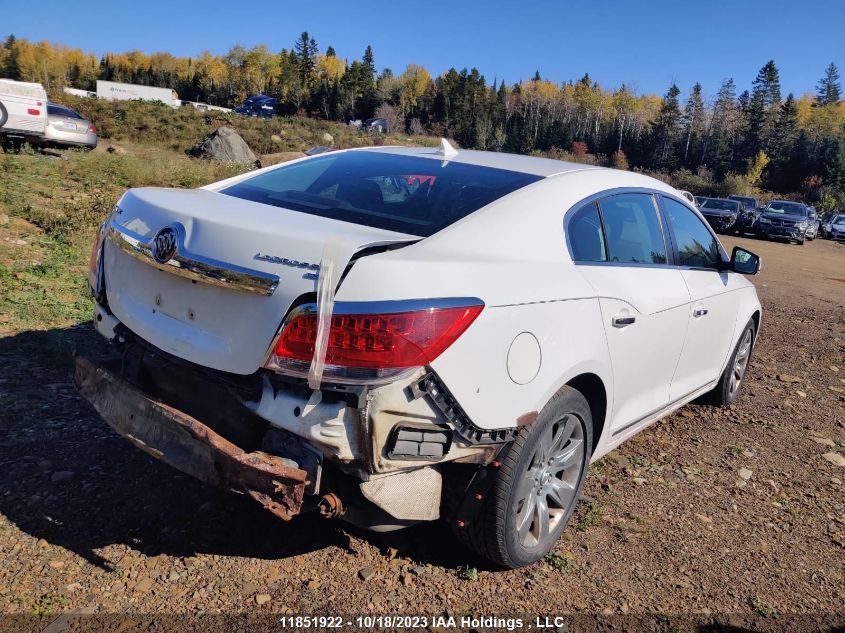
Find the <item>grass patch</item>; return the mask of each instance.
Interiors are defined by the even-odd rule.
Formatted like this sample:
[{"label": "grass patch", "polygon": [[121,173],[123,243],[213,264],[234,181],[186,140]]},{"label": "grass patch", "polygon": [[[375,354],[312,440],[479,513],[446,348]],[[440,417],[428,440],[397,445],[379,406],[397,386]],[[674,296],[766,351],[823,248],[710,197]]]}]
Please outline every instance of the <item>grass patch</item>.
[{"label": "grass patch", "polygon": [[599,504],[594,501],[589,501],[580,505],[577,513],[575,526],[578,531],[585,532],[591,527],[597,525],[602,521],[603,515]]},{"label": "grass patch", "polygon": [[576,562],[574,558],[567,554],[562,554],[551,552],[545,556],[544,559],[549,565],[559,572],[564,573],[568,573],[572,571],[576,568]]},{"label": "grass patch", "polygon": [[69,604],[69,600],[65,597],[57,594],[48,593],[40,597],[38,601],[30,611],[31,615],[38,617],[48,616],[65,607]]},{"label": "grass patch", "polygon": [[765,618],[778,618],[778,613],[774,608],[767,604],[757,596],[754,596],[749,599],[749,605],[754,613]]}]

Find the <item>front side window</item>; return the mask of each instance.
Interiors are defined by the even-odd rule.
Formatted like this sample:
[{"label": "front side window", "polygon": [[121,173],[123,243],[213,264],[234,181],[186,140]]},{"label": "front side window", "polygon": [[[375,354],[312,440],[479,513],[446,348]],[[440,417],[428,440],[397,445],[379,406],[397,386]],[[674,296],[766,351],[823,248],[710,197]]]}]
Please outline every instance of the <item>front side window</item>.
[{"label": "front side window", "polygon": [[652,195],[645,193],[623,193],[604,198],[599,203],[605,231],[608,261],[623,263],[654,264],[665,264],[667,260],[665,243],[656,206]]},{"label": "front side window", "polygon": [[583,262],[607,262],[607,253],[603,231],[596,203],[592,202],[576,211],[570,219],[567,227],[570,244],[574,261]]},{"label": "front side window", "polygon": [[671,233],[677,249],[679,265],[702,268],[719,268],[722,262],[720,250],[717,240],[700,218],[686,206],[668,197],[663,197],[663,203]]}]

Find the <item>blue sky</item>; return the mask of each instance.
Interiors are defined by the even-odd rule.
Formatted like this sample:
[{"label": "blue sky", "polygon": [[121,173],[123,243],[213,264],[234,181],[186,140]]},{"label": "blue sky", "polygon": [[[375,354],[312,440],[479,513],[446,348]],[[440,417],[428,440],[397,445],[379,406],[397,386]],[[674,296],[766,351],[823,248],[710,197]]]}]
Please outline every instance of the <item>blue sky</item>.
[{"label": "blue sky", "polygon": [[490,82],[495,76],[509,83],[530,78],[538,68],[544,78],[559,81],[579,79],[586,71],[604,87],[615,87],[624,82],[643,92],[663,93],[674,80],[685,94],[697,79],[711,96],[725,77],[734,77],[740,91],[749,87],[759,67],[772,58],[780,70],[784,94],[811,91],[832,60],[845,72],[845,0],[703,0],[695,2],[661,0],[505,1],[417,0],[413,2],[377,2],[230,0],[76,0],[72,1],[42,0],[35,11],[31,2],[0,0],[0,36],[10,33],[33,40],[51,40],[96,53],[139,49],[147,53],[161,50],[188,57],[206,49],[221,54],[236,42],[248,47],[262,42],[274,51],[289,47],[304,29],[316,38],[321,51],[331,44],[342,58],[359,58],[368,43],[373,46],[377,66],[400,72],[410,62],[423,64],[435,75],[452,67],[477,67]]}]

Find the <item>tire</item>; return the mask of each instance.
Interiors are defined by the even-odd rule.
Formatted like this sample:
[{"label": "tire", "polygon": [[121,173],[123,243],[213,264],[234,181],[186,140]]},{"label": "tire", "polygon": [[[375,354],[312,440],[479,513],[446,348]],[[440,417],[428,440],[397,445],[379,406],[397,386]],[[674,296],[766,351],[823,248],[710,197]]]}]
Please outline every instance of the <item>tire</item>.
[{"label": "tire", "polygon": [[799,245],[803,246],[805,244],[805,240],[802,239],[802,240],[797,241],[797,245]]},{"label": "tire", "polygon": [[717,406],[728,406],[734,403],[739,395],[753,350],[755,339],[756,328],[753,319],[746,326],[740,336],[738,342],[722,375],[717,386],[704,398],[708,403]]},{"label": "tire", "polygon": [[0,128],[2,128],[5,124],[8,118],[8,114],[6,109],[2,103],[0,103]]},{"label": "tire", "polygon": [[[545,406],[534,423],[522,429],[517,437],[501,456],[499,474],[476,520],[460,528],[454,527],[457,538],[476,553],[503,567],[516,568],[529,565],[541,559],[551,550],[572,515],[582,491],[592,449],[592,422],[589,406],[583,394],[565,385]],[[559,471],[550,470],[549,465],[556,460]]]}]

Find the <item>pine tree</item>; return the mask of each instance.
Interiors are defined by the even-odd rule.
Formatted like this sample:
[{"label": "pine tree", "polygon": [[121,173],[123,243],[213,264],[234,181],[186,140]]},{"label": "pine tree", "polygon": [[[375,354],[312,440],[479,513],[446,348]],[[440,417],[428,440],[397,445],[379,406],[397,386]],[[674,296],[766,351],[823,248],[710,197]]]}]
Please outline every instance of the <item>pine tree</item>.
[{"label": "pine tree", "polygon": [[702,138],[705,130],[704,104],[701,84],[697,82],[693,87],[683,113],[682,123],[684,130],[684,139],[683,162],[686,165]]},{"label": "pine tree", "polygon": [[678,98],[680,93],[679,88],[673,83],[664,97],[662,105],[652,131],[652,141],[654,165],[659,169],[673,169],[676,165],[676,159],[674,155],[674,147],[681,131],[680,123],[682,115]]},{"label": "pine tree", "polygon": [[732,78],[724,81],[717,94],[710,119],[710,125],[705,135],[705,140],[702,148],[700,165],[709,165],[718,176],[722,176],[730,170],[734,162],[734,149],[736,145],[742,122],[742,110],[741,101],[737,99],[735,82]]},{"label": "pine tree", "polygon": [[823,106],[836,104],[840,101],[842,93],[841,86],[839,82],[840,78],[839,71],[835,63],[831,62],[825,71],[825,75],[820,81],[817,87],[816,103]]},{"label": "pine tree", "polygon": [[18,67],[18,49],[16,45],[18,39],[13,35],[9,35],[3,43],[0,58],[0,76],[11,79],[20,80],[20,71]]},{"label": "pine tree", "polygon": [[753,158],[759,151],[763,150],[769,153],[773,142],[773,131],[781,100],[779,73],[772,59],[761,68],[752,84],[752,91],[747,110],[747,134],[743,153],[745,158]]},{"label": "pine tree", "polygon": [[318,52],[317,44],[314,38],[309,36],[308,32],[303,32],[294,45],[294,50],[299,70],[299,77],[303,90],[308,89],[313,82],[316,64],[316,59]]}]

